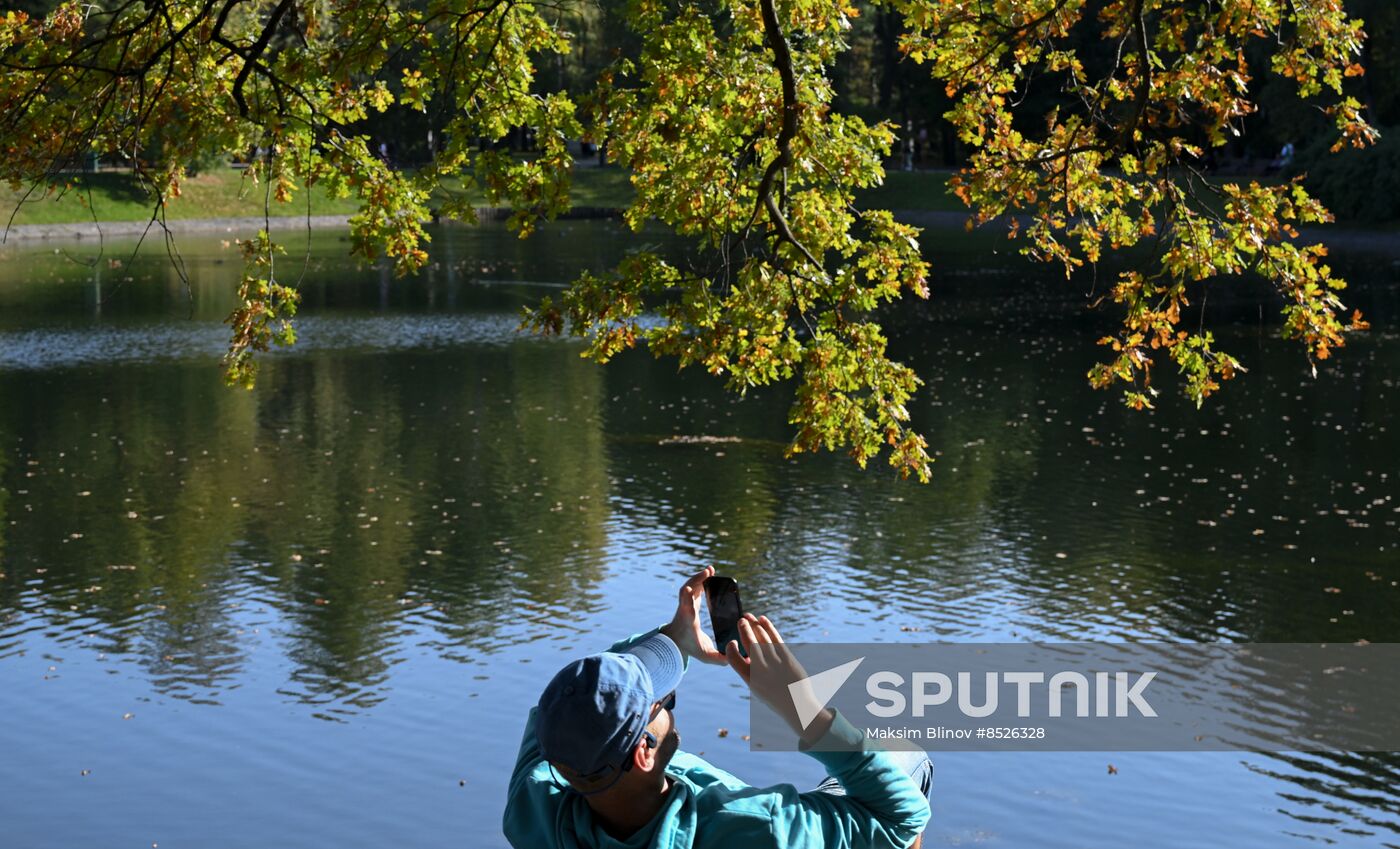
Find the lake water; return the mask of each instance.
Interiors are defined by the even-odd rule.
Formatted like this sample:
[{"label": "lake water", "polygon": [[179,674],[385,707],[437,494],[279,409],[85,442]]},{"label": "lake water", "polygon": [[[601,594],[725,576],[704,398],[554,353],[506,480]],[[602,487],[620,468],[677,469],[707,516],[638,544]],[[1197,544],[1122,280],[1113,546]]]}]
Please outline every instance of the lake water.
[{"label": "lake water", "polygon": [[[1064,282],[1020,263],[999,238],[931,234],[935,298],[898,319],[894,347],[929,380],[911,410],[938,457],[930,486],[896,481],[883,465],[862,473],[841,455],[785,460],[787,389],[730,397],[711,379],[637,353],[600,368],[578,358],[579,344],[517,334],[519,308],[638,243],[613,222],[565,222],[523,243],[496,226],[435,231],[433,266],[414,280],[348,264],[339,234],[291,235],[286,267],[305,292],[297,349],[267,358],[255,393],[223,388],[217,365],[240,263],[230,235],[181,237],[188,291],[155,245],[131,260],[132,242],[9,245],[0,256],[0,840],[5,849],[84,847],[498,847],[505,781],[528,708],[560,664],[668,619],[678,581],[706,563],[739,578],[750,608],[771,615],[790,639],[886,642],[1059,640],[1400,641],[1400,404],[1398,400],[1400,261],[1384,252],[1339,258],[1375,325],[1311,377],[1299,349],[1277,339],[1276,304],[1213,295],[1208,314],[1223,344],[1251,369],[1199,412],[1178,396],[1166,368],[1159,411],[1135,414],[1084,382],[1102,317],[1084,317],[1083,298],[1110,275]],[[925,844],[1007,847],[1400,846],[1400,757],[1157,753],[1005,754],[937,754],[933,821]],[[685,747],[756,784],[818,782],[821,767],[801,755],[748,752],[746,692],[727,669],[693,668],[675,711]],[[738,441],[675,445],[674,435],[736,437]]]}]

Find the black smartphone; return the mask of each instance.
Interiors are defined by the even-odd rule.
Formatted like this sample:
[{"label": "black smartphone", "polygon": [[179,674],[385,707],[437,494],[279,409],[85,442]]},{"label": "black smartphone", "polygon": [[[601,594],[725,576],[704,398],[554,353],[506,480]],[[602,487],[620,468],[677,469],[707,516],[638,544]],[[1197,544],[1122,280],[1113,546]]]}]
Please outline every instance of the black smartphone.
[{"label": "black smartphone", "polygon": [[711,576],[705,580],[704,586],[707,596],[714,638],[717,648],[723,653],[730,641],[738,641],[742,655],[747,656],[747,652],[739,635],[738,624],[743,615],[743,610],[737,583],[733,578],[722,576]]}]

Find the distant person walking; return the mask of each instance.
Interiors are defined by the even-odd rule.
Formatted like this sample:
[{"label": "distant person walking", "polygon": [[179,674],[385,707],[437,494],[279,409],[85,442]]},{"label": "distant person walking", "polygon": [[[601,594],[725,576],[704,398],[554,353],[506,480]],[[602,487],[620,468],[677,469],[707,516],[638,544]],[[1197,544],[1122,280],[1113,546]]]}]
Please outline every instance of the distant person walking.
[{"label": "distant person walking", "polygon": [[1293,160],[1295,155],[1295,149],[1292,141],[1286,141],[1281,148],[1277,157],[1269,163],[1268,171],[1271,173],[1280,172],[1287,168]]}]

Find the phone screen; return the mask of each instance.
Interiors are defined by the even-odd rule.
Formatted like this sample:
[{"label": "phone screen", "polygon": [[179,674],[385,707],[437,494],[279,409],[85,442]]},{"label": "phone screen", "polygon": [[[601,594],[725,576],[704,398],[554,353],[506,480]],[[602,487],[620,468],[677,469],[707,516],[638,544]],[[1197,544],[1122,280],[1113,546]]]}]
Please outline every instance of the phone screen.
[{"label": "phone screen", "polygon": [[747,656],[737,626],[743,614],[737,583],[732,577],[713,576],[705,580],[704,586],[707,596],[714,637],[717,647],[722,653],[730,641],[739,641],[741,652]]}]

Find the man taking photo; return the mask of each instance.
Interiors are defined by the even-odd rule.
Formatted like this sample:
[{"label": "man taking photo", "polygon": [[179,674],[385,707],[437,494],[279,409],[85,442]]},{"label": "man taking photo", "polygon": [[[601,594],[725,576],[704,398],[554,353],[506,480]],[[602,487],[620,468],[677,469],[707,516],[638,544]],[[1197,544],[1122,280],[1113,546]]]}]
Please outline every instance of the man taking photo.
[{"label": "man taking photo", "polygon": [[[738,627],[745,651],[731,641],[722,654],[700,625],[699,601],[710,567],[684,582],[674,617],[666,626],[615,644],[610,650],[568,664],[552,679],[529,716],[509,788],[503,826],[512,846],[569,849],[708,849],[712,847],[874,847],[890,849],[918,846],[928,820],[932,765],[923,753],[866,751],[862,734],[835,711],[825,708],[804,729],[784,693],[752,688],[753,664],[790,656],[781,649],[782,637],[767,617],[744,616]],[[690,659],[729,666],[800,735],[802,748],[826,768],[829,778],[813,791],[801,792],[788,783],[759,789],[681,749],[674,715],[675,691]]]}]

